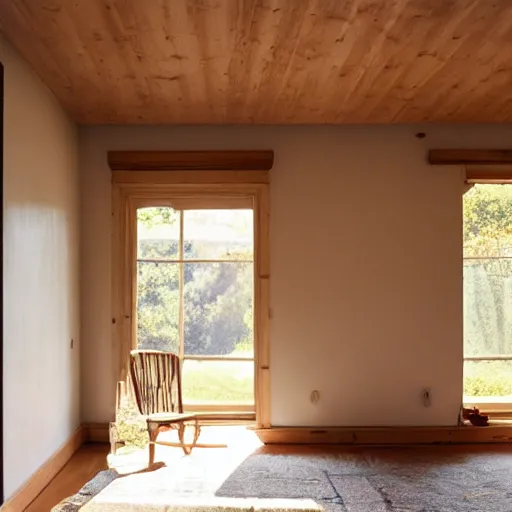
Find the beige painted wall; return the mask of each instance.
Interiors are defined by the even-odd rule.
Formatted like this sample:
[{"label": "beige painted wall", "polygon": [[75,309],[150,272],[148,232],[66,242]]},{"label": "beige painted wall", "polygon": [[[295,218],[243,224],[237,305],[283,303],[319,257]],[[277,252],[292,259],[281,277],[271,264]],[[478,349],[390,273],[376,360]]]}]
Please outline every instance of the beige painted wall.
[{"label": "beige painted wall", "polygon": [[[79,190],[76,129],[52,95],[8,44],[0,38],[0,59],[5,67],[4,250],[4,480],[6,497],[10,497],[72,434],[80,422],[79,383],[80,359],[79,355],[78,234]],[[70,338],[75,340],[74,349],[70,348]]]},{"label": "beige painted wall", "polygon": [[[83,324],[82,397],[84,420],[105,422],[113,418],[115,384],[112,369],[110,296],[110,176],[105,151],[116,149],[275,149],[275,165],[271,173],[271,304],[274,316],[271,322],[271,417],[273,425],[455,425],[462,395],[462,287],[461,168],[433,168],[425,162],[428,147],[510,145],[511,128],[425,126],[426,139],[415,138],[416,126],[348,126],[344,127],[89,127],[80,130],[80,153],[83,206],[82,320]],[[422,388],[429,386],[432,392],[432,406],[426,409],[421,402]],[[320,390],[320,403],[312,405],[308,398],[312,389]]]}]

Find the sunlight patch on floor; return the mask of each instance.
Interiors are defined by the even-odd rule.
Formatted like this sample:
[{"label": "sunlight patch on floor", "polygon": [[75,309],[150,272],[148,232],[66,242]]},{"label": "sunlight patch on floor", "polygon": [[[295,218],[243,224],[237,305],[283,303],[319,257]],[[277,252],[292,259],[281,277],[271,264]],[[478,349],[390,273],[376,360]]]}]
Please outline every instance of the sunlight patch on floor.
[{"label": "sunlight patch on floor", "polygon": [[[203,426],[201,432],[199,442],[206,444],[227,444],[227,448],[195,448],[190,456],[185,456],[181,448],[156,445],[155,463],[163,463],[168,466],[182,465],[188,467],[200,469],[205,463],[217,460],[219,465],[219,470],[228,471],[234,468],[258,448],[263,445],[255,433],[249,430],[244,426]],[[147,469],[148,461],[148,447],[141,449],[133,447],[120,448],[116,455],[110,454],[108,458],[109,467],[115,469],[121,474],[127,474]],[[177,431],[173,430],[159,434],[158,440],[170,442],[178,442]]]},{"label": "sunlight patch on floor", "polygon": [[[180,448],[156,446],[155,468],[148,469],[148,448],[120,450],[118,454],[109,456],[109,465],[123,475],[112,483],[83,508],[84,512],[131,510],[158,511],[183,511],[193,510],[216,511],[282,511],[318,512],[323,509],[312,500],[300,499],[269,499],[250,497],[216,497],[216,492],[247,458],[262,446],[257,436],[244,426],[215,427],[211,426],[202,428],[200,442],[207,444],[227,443],[226,448],[195,448],[190,456],[185,455]],[[160,434],[159,439],[171,442],[178,441],[175,430]]]},{"label": "sunlight patch on floor", "polygon": [[100,499],[96,498],[83,507],[83,512],[136,512],[190,512],[194,511],[215,512],[323,512],[323,508],[312,500],[300,499],[268,499],[246,498],[175,498],[169,501],[168,497],[158,496],[147,497],[143,496],[131,497],[129,501],[120,497],[113,497],[109,496]]}]

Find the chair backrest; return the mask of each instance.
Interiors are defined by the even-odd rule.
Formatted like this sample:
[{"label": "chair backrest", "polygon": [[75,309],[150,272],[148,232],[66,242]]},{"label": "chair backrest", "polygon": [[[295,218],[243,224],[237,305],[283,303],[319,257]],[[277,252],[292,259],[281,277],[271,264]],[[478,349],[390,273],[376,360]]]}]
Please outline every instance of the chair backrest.
[{"label": "chair backrest", "polygon": [[181,379],[181,362],[179,356],[170,352],[146,350],[133,350],[130,354],[130,373],[136,401],[140,413],[144,415],[165,412],[183,413]]}]

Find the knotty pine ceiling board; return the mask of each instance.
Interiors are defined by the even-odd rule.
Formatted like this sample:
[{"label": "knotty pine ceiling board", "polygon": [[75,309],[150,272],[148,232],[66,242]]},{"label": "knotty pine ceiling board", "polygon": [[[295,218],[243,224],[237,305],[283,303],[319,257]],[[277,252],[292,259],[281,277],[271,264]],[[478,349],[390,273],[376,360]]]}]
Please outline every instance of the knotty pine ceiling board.
[{"label": "knotty pine ceiling board", "polygon": [[115,123],[126,124],[178,123],[183,124],[251,124],[457,122],[504,122],[512,120],[512,1],[505,0],[0,0],[0,29],[27,60],[77,122],[87,124]]}]

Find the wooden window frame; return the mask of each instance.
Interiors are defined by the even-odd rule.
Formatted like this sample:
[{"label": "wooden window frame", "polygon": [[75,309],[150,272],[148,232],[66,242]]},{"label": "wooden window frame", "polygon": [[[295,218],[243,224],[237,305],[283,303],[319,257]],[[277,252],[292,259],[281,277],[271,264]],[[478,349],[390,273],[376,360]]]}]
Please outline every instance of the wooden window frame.
[{"label": "wooden window frame", "polygon": [[[251,201],[254,218],[254,374],[255,421],[259,428],[270,427],[269,296],[270,272],[269,263],[269,179],[267,170],[244,170],[240,171],[206,170],[137,171],[113,170],[112,177],[112,325],[113,371],[119,381],[127,380],[129,354],[136,340],[135,304],[136,290],[136,222],[134,216],[138,203],[148,207],[152,202],[161,206],[163,200],[218,198],[229,198],[242,201]],[[229,418],[247,420],[247,408],[242,405],[233,405]]]},{"label": "wooden window frame", "polygon": [[429,164],[436,166],[454,166],[460,168],[462,167],[464,172],[464,180],[466,185],[479,184],[506,184],[512,182],[512,150],[508,149],[429,149],[427,157]]},{"label": "wooden window frame", "polygon": [[[464,186],[462,191],[464,195],[475,184],[512,184],[512,149],[466,149],[462,148],[448,149],[442,149],[430,149],[427,158],[429,164],[440,166],[451,166],[462,170]],[[481,405],[486,412],[498,414],[508,418],[512,417],[512,403],[503,401],[487,401],[469,400],[463,402],[467,405]],[[463,356],[463,361],[488,360],[496,360],[497,356],[467,357]],[[503,360],[512,360],[512,355],[498,356]],[[475,399],[479,397],[467,397]]]},{"label": "wooden window frame", "polygon": [[[512,167],[501,162],[490,164],[474,164],[470,163],[464,163],[464,173],[465,183],[464,194],[471,189],[474,184],[512,184]],[[500,414],[509,419],[512,415],[512,402],[503,400],[499,400],[499,397],[491,397],[463,396],[464,405],[470,407],[477,407],[483,410],[487,414],[495,415]],[[463,353],[463,363],[467,362],[490,361],[512,361],[512,354],[500,355],[466,356]],[[477,258],[465,258],[463,255],[463,261]],[[480,259],[492,259],[483,257]],[[478,399],[483,397],[483,401]]]}]

